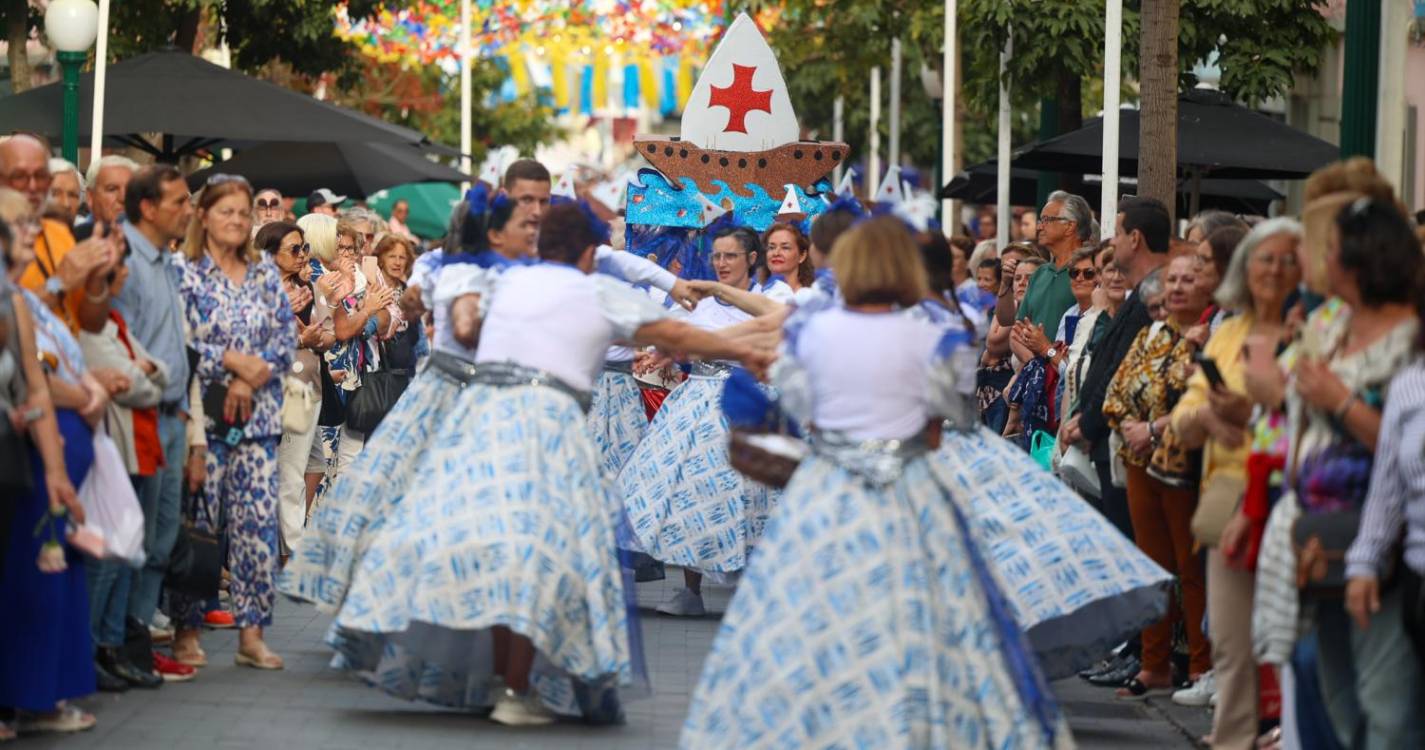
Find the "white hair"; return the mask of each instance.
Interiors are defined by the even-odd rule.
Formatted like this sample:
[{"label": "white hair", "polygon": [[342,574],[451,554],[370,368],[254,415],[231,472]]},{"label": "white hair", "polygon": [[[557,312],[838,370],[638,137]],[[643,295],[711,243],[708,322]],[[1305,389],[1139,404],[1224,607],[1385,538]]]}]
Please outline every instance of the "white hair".
[{"label": "white hair", "polygon": [[119,167],[127,169],[132,174],[140,170],[141,166],[133,160],[122,155],[110,154],[90,162],[85,181],[86,187],[92,190],[97,182],[98,177],[101,170],[108,167]]},{"label": "white hair", "polygon": [[997,241],[993,239],[980,241],[976,246],[967,261],[967,267],[972,274],[975,273],[984,259],[992,257],[998,257]]},{"label": "white hair", "polygon": [[84,177],[76,166],[72,163],[65,159],[57,157],[53,157],[49,159],[48,168],[52,176],[56,176],[68,172],[72,172],[79,184],[79,189],[81,202],[83,202],[86,192],[86,186]]},{"label": "white hair", "polygon": [[1098,234],[1099,227],[1094,218],[1091,206],[1083,197],[1060,190],[1051,193],[1046,201],[1046,205],[1053,203],[1061,203],[1063,208],[1063,216],[1075,222],[1076,226],[1076,235],[1080,242],[1085,244],[1095,240]]},{"label": "white hair", "polygon": [[328,268],[332,267],[336,259],[337,229],[337,219],[327,215],[311,213],[303,216],[297,220],[297,226],[303,231],[305,241],[310,245],[312,253]]},{"label": "white hair", "polygon": [[1253,303],[1247,276],[1247,266],[1251,255],[1263,242],[1272,237],[1285,234],[1300,242],[1303,236],[1303,225],[1295,219],[1288,217],[1279,217],[1264,221],[1253,227],[1236,246],[1225,274],[1216,292],[1216,300],[1221,307],[1241,313],[1250,311]]}]

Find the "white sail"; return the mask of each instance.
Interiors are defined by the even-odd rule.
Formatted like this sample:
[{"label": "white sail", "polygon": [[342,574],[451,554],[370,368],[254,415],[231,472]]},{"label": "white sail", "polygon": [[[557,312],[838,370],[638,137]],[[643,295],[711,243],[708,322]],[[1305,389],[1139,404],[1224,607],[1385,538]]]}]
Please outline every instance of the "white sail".
[{"label": "white sail", "polygon": [[689,98],[682,117],[681,139],[704,149],[750,152],[764,151],[798,141],[800,131],[784,78],[772,50],[753,20],[743,12],[731,24],[706,64]]}]

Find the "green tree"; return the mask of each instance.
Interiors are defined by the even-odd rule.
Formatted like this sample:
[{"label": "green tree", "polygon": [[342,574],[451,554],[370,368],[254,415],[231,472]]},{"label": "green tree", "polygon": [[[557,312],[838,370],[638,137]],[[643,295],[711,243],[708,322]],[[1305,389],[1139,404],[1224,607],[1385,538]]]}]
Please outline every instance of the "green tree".
[{"label": "green tree", "polygon": [[[872,66],[888,67],[890,38],[900,33],[905,52],[907,83],[903,88],[906,153],[919,164],[938,164],[938,112],[915,79],[921,63],[938,71],[941,59],[944,3],[940,0],[751,0],[738,6],[754,11],[775,7],[781,9],[779,26],[769,30],[770,41],[778,53],[804,127],[830,133],[830,103],[837,92],[847,96],[847,128],[851,134],[853,112],[864,110],[866,82]],[[1034,130],[1040,100],[1058,99],[1060,128],[1076,126],[1082,112],[1097,112],[1101,93],[1104,3],[1100,0],[960,0],[959,4],[962,59],[964,152],[967,163],[992,156],[998,97],[999,52],[1012,34],[1013,54],[1007,67],[1015,108],[1015,144],[1023,144]],[[1326,0],[1181,0],[1178,42],[1179,88],[1195,85],[1191,67],[1215,49],[1220,53],[1221,87],[1232,97],[1254,104],[1289,90],[1295,73],[1316,71],[1333,32],[1319,11]],[[1127,0],[1124,10],[1123,70],[1137,71],[1142,0]]]}]

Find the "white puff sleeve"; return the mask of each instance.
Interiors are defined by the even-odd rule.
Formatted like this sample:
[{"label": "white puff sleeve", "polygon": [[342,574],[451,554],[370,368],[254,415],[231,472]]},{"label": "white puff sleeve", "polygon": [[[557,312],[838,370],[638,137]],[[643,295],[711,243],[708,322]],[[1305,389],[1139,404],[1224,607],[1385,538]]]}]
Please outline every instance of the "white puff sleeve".
[{"label": "white puff sleeve", "polygon": [[595,257],[596,269],[599,273],[614,277],[632,284],[646,284],[666,292],[671,291],[677,279],[673,274],[652,261],[629,252],[613,250],[610,246],[603,245],[596,248]]},{"label": "white puff sleeve", "polygon": [[617,340],[631,341],[636,331],[642,326],[671,316],[669,311],[650,298],[647,294],[611,276],[597,274],[592,277],[596,286],[597,299],[603,316],[613,327]]},{"label": "white puff sleeve", "polygon": [[487,312],[499,275],[494,269],[481,267],[475,264],[461,263],[442,267],[439,271],[432,296],[433,306],[447,306],[463,295],[476,294],[481,296],[481,317]]}]

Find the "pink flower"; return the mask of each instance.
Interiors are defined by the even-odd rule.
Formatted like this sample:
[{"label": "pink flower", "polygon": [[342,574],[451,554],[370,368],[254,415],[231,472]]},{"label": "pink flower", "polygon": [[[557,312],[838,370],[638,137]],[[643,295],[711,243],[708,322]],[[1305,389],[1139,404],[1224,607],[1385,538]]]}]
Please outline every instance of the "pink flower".
[{"label": "pink flower", "polygon": [[66,538],[68,543],[83,554],[96,559],[103,559],[105,555],[105,541],[102,531],[95,527],[87,524],[76,527],[71,525],[68,529]]},{"label": "pink flower", "polygon": [[43,544],[37,562],[39,569],[44,573],[61,573],[68,569],[63,546],[54,540]]}]

